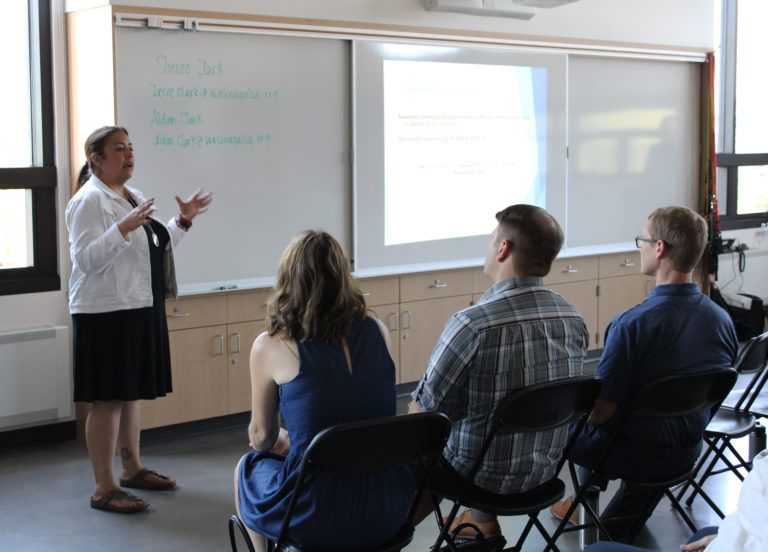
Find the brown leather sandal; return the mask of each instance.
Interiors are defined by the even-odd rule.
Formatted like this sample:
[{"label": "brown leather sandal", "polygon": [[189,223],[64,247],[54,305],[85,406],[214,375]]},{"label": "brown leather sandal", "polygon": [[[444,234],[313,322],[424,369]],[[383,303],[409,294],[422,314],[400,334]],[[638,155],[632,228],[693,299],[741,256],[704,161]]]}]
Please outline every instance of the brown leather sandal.
[{"label": "brown leather sandal", "polygon": [[142,469],[129,479],[120,479],[120,485],[124,487],[152,490],[163,490],[175,488],[176,484],[174,479],[143,467]]},{"label": "brown leather sandal", "polygon": [[[95,509],[118,513],[132,513],[141,511],[145,509],[150,505],[147,501],[121,489],[116,488],[98,499],[91,497],[90,502],[90,506]],[[122,505],[115,503],[121,501],[129,502],[130,504]]]}]

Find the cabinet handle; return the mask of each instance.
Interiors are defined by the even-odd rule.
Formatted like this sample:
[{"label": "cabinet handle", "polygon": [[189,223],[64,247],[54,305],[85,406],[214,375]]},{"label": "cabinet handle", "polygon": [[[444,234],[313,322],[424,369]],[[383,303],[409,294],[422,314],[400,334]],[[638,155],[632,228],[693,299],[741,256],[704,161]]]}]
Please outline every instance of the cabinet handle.
[{"label": "cabinet handle", "polygon": [[574,269],[572,265],[568,265],[565,271],[564,269],[565,274],[566,273],[577,273],[578,271],[579,270],[575,268]]},{"label": "cabinet handle", "polygon": [[219,334],[215,337],[219,338],[219,342],[220,348],[219,353],[214,356],[220,356],[224,354],[224,335],[220,334]]},{"label": "cabinet handle", "polygon": [[447,287],[448,284],[442,282],[438,279],[436,279],[433,284],[428,285],[431,288],[442,288]]},{"label": "cabinet handle", "polygon": [[235,349],[234,353],[240,353],[241,351],[241,347],[240,336],[239,332],[237,332],[233,335],[236,337],[236,351]]},{"label": "cabinet handle", "polygon": [[405,311],[404,310],[403,315],[407,315],[408,319],[407,326],[404,325],[402,329],[407,330],[411,329],[412,318],[412,314],[411,311]]},{"label": "cabinet handle", "polygon": [[626,257],[624,263],[619,266],[626,267],[633,267],[635,266],[635,262],[629,262],[631,261],[627,258]]},{"label": "cabinet handle", "polygon": [[366,292],[362,293],[363,296],[366,297],[370,296],[370,292]]},{"label": "cabinet handle", "polygon": [[392,331],[397,331],[399,328],[399,313],[395,312],[393,313],[388,313],[387,318],[388,322],[390,318],[394,317],[394,328],[389,325],[390,324],[387,325],[389,330]]},{"label": "cabinet handle", "polygon": [[167,317],[172,318],[176,318],[187,317],[191,315],[188,313],[174,313],[172,314],[168,314]]}]

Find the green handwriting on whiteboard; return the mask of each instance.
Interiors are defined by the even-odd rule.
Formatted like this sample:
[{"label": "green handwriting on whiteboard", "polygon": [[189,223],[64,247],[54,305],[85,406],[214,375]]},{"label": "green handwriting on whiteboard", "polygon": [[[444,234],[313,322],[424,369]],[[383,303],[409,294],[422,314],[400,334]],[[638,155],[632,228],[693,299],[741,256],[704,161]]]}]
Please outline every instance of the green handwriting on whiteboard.
[{"label": "green handwriting on whiteboard", "polygon": [[204,134],[186,134],[180,133],[175,136],[171,136],[167,135],[163,132],[159,132],[154,135],[152,145],[156,147],[173,147],[185,149],[194,147],[199,148],[204,147],[227,146],[237,148],[241,146],[269,146],[271,141],[271,134],[236,134],[232,135],[218,134],[202,135]]},{"label": "green handwriting on whiteboard", "polygon": [[[193,72],[192,64],[177,60],[172,60],[164,55],[158,55],[155,59],[158,74],[165,75],[191,75]],[[201,57],[197,57],[194,69],[194,73],[199,76],[217,76],[224,73],[224,67],[221,61],[213,61],[207,60]]]},{"label": "green handwriting on whiteboard", "polygon": [[149,83],[151,95],[154,98],[183,99],[188,98],[222,100],[233,100],[243,102],[247,100],[256,101],[264,100],[271,101],[276,101],[280,92],[276,89],[265,89],[218,87],[208,87],[188,86],[184,85],[178,86],[161,86],[154,83]]},{"label": "green handwriting on whiteboard", "polygon": [[153,110],[151,125],[156,126],[172,126],[178,123],[185,125],[194,126],[200,124],[203,120],[202,116],[198,113],[191,113],[183,110],[180,115],[170,114],[164,111]]}]

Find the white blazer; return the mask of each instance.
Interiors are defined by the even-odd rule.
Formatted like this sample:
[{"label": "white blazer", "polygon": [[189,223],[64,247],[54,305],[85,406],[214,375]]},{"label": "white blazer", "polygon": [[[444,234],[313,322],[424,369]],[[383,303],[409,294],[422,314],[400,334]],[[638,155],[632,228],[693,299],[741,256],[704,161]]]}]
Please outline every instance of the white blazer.
[{"label": "white blazer", "polygon": [[[149,307],[153,305],[150,258],[145,230],[141,227],[133,231],[124,239],[116,224],[133,208],[128,201],[116,193],[93,174],[88,181],[69,201],[65,213],[66,223],[69,235],[72,270],[69,286],[70,313],[96,313]],[[173,249],[180,241],[185,233],[172,218],[166,226],[171,238],[164,255],[166,297],[177,297],[177,288],[173,258]],[[144,196],[136,189],[125,186],[138,203],[145,201]],[[161,221],[152,215],[153,220]]]}]

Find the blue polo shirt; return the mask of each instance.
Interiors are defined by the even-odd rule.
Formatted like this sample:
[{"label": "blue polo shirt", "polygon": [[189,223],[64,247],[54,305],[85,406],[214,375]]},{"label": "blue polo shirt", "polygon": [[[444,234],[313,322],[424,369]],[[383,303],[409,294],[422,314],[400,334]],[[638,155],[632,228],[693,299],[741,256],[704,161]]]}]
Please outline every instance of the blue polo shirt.
[{"label": "blue polo shirt", "polygon": [[[604,350],[596,374],[603,378],[602,399],[619,405],[618,417],[632,394],[645,382],[667,375],[689,373],[732,366],[736,357],[738,344],[733,324],[727,313],[701,292],[695,283],[658,285],[643,303],[620,314],[609,324],[606,330]],[[666,419],[651,417],[637,417],[628,424],[625,434],[659,446],[682,448],[693,446],[698,442],[709,420],[708,413],[699,413],[682,418]]]}]

